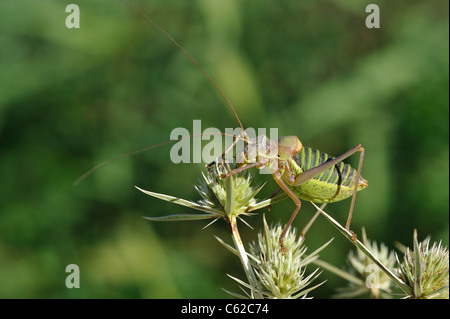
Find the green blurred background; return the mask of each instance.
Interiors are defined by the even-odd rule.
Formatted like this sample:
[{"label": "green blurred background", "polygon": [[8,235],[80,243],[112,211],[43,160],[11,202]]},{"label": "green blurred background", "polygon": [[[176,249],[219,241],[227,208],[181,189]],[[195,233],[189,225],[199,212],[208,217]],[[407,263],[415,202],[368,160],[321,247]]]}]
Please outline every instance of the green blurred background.
[{"label": "green blurred background", "polygon": [[[171,164],[168,145],[123,159],[100,169],[76,187],[71,184],[88,169],[119,154],[167,140],[172,129],[183,126],[191,130],[193,119],[202,119],[202,127],[238,127],[235,118],[209,82],[173,44],[141,16],[118,1],[106,0],[74,1],[48,0],[0,1],[0,298],[228,298],[221,288],[239,291],[227,274],[244,278],[238,259],[222,247],[212,235],[231,242],[225,221],[220,221],[202,231],[207,222],[152,223],[140,217],[192,212],[139,193],[133,186],[194,200],[199,198],[192,186],[199,181],[204,164]],[[418,228],[420,240],[429,235],[448,246],[449,206],[449,48],[448,1],[370,1],[381,6],[381,29],[366,29],[365,24],[367,1],[341,0],[314,1],[212,0],[184,1],[129,1],[160,24],[204,67],[233,103],[245,127],[279,128],[279,135],[298,135],[304,144],[336,156],[361,142],[366,150],[363,174],[370,186],[358,195],[352,228],[359,233],[363,225],[369,237],[392,247],[395,240],[411,246],[413,229]],[[321,217],[309,232],[306,243],[311,251],[335,236],[334,241],[320,256],[338,267],[345,266],[345,258],[352,246]],[[329,297],[337,287],[347,284],[326,271],[318,278],[328,281],[311,295],[321,298]],[[285,223],[295,207],[291,201],[283,201],[266,214],[268,221]],[[66,5],[77,2],[81,11],[81,29],[69,29],[65,27]],[[65,267],[73,262],[81,268],[81,289],[67,289]],[[241,225],[244,242],[254,241],[262,221],[262,214],[246,219],[256,230]],[[351,200],[327,206],[327,211],[344,223]],[[315,210],[305,202],[294,226],[301,227]],[[268,175],[257,177],[267,183],[262,193],[268,195],[277,188]],[[357,156],[348,161],[356,166]]]}]

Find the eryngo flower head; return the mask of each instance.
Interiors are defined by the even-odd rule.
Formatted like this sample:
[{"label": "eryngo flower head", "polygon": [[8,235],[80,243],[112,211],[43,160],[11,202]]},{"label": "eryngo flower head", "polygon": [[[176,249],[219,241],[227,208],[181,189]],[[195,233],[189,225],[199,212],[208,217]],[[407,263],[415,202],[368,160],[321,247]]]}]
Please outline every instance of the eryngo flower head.
[{"label": "eryngo flower head", "polygon": [[[390,294],[392,285],[392,281],[387,274],[380,269],[370,258],[359,249],[349,251],[348,259],[347,260],[349,265],[347,272],[353,276],[356,280],[349,281],[349,287],[339,289],[340,293],[335,296],[337,297],[352,297],[368,295],[373,298],[390,298]],[[363,236],[362,240],[364,245],[371,251],[376,258],[390,270],[394,270],[396,261],[395,254],[392,250],[391,252],[382,242],[378,247],[377,242],[368,240],[364,228],[363,229]]]},{"label": "eryngo flower head", "polygon": [[198,201],[193,201],[184,199],[169,195],[157,193],[145,190],[135,186],[140,191],[150,196],[182,206],[188,207],[203,212],[203,214],[179,214],[155,217],[145,217],[146,219],[154,221],[171,221],[216,219],[223,218],[230,222],[234,220],[241,215],[249,215],[254,211],[273,204],[287,197],[284,193],[262,201],[258,201],[255,197],[264,185],[254,187],[252,184],[253,180],[248,171],[232,174],[228,176],[223,176],[228,174],[234,165],[215,164],[207,166],[207,172],[202,174],[203,178],[200,180],[200,184],[195,187],[202,199]]},{"label": "eryngo flower head", "polygon": [[305,255],[307,248],[303,245],[304,237],[297,237],[295,228],[290,228],[284,238],[285,251],[282,251],[279,239],[284,228],[279,225],[269,228],[264,218],[264,231],[259,233],[257,242],[253,242],[250,246],[250,253],[258,262],[255,271],[263,289],[261,293],[269,298],[285,299],[305,297],[308,292],[320,285],[320,284],[310,288],[306,288],[315,279],[319,276],[318,269],[306,276],[306,265],[310,263],[317,258],[317,254],[326,244],[313,253],[308,256]]},{"label": "eryngo flower head", "polygon": [[258,202],[255,197],[262,188],[262,186],[254,187],[252,184],[253,180],[248,172],[234,174],[228,177],[222,178],[221,175],[226,173],[233,168],[226,165],[217,164],[207,167],[206,173],[202,173],[203,178],[198,186],[194,186],[202,198],[199,202],[199,204],[206,206],[217,211],[221,211],[226,219],[232,219],[244,215],[248,215],[251,208],[255,206]]},{"label": "eryngo flower head", "polygon": [[434,242],[430,249],[430,237],[426,238],[423,242],[419,243],[417,239],[417,233],[415,230],[414,235],[414,250],[407,248],[402,262],[399,261],[400,278],[412,288],[412,292],[408,297],[412,298],[423,299],[449,298],[449,258],[448,247],[444,247],[439,243]]}]

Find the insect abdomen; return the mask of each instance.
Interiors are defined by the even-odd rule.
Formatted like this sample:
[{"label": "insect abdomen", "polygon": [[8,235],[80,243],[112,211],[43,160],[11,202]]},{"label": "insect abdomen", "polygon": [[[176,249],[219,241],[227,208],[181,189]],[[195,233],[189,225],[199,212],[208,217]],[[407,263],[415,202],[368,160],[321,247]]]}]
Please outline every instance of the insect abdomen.
[{"label": "insect abdomen", "polygon": [[[310,180],[298,186],[290,186],[293,192],[302,199],[309,200],[320,203],[340,201],[349,197],[353,194],[357,174],[357,170],[353,168],[349,165],[342,162],[339,163],[321,173]],[[325,153],[305,146],[301,151],[293,156],[290,162],[291,166],[297,166],[294,171],[302,172],[318,166],[335,158]],[[366,187],[367,183],[361,176],[358,185],[358,191]]]}]

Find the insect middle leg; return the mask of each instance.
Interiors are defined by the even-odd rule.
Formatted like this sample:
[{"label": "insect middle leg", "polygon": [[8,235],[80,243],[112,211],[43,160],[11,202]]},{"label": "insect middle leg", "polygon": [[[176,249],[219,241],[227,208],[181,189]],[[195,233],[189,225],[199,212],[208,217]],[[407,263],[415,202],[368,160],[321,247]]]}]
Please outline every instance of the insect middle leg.
[{"label": "insect middle leg", "polygon": [[[270,197],[270,201],[271,200],[281,191],[281,188],[279,188],[273,192]],[[269,205],[268,207],[268,211],[270,212],[272,208],[272,205]]]},{"label": "insect middle leg", "polygon": [[320,210],[322,210],[326,207],[327,203],[325,203],[319,208],[321,209],[319,210],[317,210],[317,211],[307,224],[305,225],[300,234],[300,237],[305,237],[306,233],[315,221],[317,218],[321,213],[321,211]]},{"label": "insect middle leg", "polygon": [[281,247],[282,252],[285,252],[285,249],[283,240],[289,228],[296,216],[301,206],[301,202],[299,198],[294,194],[284,182],[281,177],[281,173],[278,171],[272,174],[274,178],[277,183],[284,192],[293,200],[296,205],[296,207],[288,222],[285,227],[280,236],[279,240]]}]

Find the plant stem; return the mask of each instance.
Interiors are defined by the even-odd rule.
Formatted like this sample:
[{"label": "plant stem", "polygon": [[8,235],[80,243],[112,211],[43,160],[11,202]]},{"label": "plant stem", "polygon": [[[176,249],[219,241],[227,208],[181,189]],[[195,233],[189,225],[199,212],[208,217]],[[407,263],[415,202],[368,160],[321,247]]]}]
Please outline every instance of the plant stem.
[{"label": "plant stem", "polygon": [[[249,260],[243,244],[240,235],[238,231],[236,219],[230,220],[230,229],[232,237],[233,242],[236,249],[241,262],[248,281],[251,287],[256,287],[258,286],[255,274]],[[263,297],[258,291],[251,290],[251,299],[263,299]]]},{"label": "plant stem", "polygon": [[[225,186],[227,195],[226,199],[225,208],[226,215],[228,216],[228,220],[231,234],[234,245],[237,251],[245,272],[248,281],[251,287],[259,287],[254,272],[249,260],[240,236],[237,225],[237,221],[236,216],[233,212],[234,205],[233,204],[233,198],[234,188],[230,178],[228,177],[226,180]],[[252,289],[251,289],[250,293],[252,299],[263,299],[263,296],[258,292]]]}]

